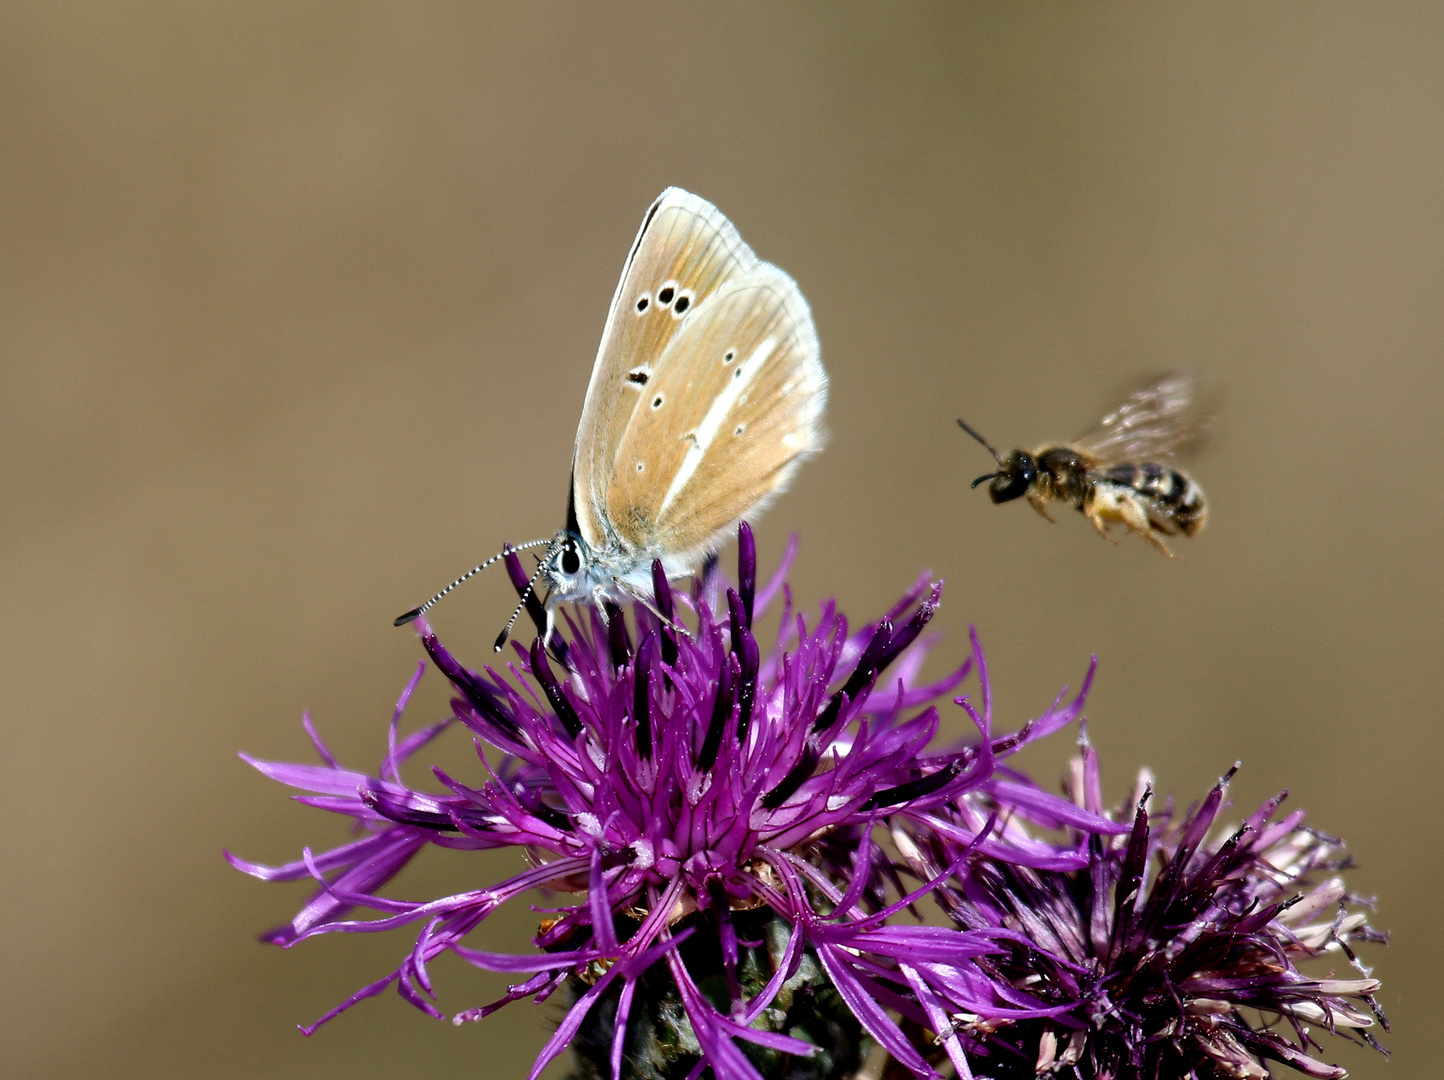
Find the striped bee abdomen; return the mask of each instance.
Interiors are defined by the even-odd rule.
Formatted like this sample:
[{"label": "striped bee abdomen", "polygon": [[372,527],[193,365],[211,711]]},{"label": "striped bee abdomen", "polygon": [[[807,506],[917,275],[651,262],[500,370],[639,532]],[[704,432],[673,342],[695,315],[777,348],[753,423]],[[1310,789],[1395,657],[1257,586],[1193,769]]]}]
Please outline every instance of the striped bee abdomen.
[{"label": "striped bee abdomen", "polygon": [[1173,468],[1152,462],[1115,464],[1102,471],[1102,478],[1131,488],[1145,498],[1152,519],[1165,528],[1173,527],[1190,537],[1204,526],[1207,515],[1206,499],[1200,486],[1187,475]]}]

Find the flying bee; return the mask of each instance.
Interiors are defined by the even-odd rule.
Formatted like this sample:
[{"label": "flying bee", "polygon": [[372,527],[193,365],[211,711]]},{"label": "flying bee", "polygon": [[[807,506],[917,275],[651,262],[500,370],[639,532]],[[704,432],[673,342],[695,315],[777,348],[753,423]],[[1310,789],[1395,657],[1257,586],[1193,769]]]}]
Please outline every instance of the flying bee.
[{"label": "flying bee", "polygon": [[1165,375],[1141,386],[1102,419],[1094,430],[1067,444],[1042,447],[1035,451],[1016,450],[1005,457],[962,419],[958,425],[987,449],[997,461],[998,469],[972,482],[974,488],[986,482],[993,503],[1004,503],[1024,496],[1048,520],[1047,504],[1050,499],[1074,505],[1107,540],[1109,525],[1120,523],[1166,555],[1174,556],[1161,537],[1180,533],[1190,537],[1202,529],[1207,519],[1207,505],[1202,489],[1189,476],[1168,464],[1174,456],[1197,445],[1206,433],[1207,419],[1195,408],[1193,380],[1177,373]]}]

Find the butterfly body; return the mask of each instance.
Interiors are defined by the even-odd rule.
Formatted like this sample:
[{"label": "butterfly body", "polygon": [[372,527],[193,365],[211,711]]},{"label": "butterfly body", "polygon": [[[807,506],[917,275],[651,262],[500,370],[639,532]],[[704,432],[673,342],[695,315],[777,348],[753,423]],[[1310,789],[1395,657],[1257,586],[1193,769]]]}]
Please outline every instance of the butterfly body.
[{"label": "butterfly body", "polygon": [[660,559],[668,578],[684,577],[695,568],[693,562],[657,549],[650,554],[615,541],[598,548],[591,547],[574,528],[560,531],[555,535],[542,558],[539,569],[548,591],[548,603],[589,603],[599,607],[609,601],[616,602],[646,596],[652,588],[651,560]]}]

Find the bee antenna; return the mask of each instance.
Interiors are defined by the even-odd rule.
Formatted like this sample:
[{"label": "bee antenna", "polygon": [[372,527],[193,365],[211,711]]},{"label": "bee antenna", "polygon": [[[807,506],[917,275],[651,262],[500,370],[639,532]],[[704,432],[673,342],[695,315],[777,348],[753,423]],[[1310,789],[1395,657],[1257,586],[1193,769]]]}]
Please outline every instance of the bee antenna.
[{"label": "bee antenna", "polygon": [[499,653],[503,648],[520,614],[533,594],[533,586],[543,571],[545,564],[538,565],[537,570],[528,581],[526,587],[522,593],[518,604],[505,626],[494,642],[494,650]]},{"label": "bee antenna", "polygon": [[[997,451],[986,439],[959,417],[956,422],[962,429],[986,448],[992,455],[1001,467],[1004,461]],[[990,477],[984,477],[973,483],[974,488],[985,479]]]},{"label": "bee antenna", "polygon": [[424,604],[411,610],[395,619],[393,625],[399,627],[420,617],[451,591],[474,575],[500,560],[509,552],[535,547],[550,543],[549,539],[537,540],[514,546],[506,544],[502,551],[462,575]]},{"label": "bee antenna", "polygon": [[981,476],[974,480],[970,485],[970,489],[974,489],[980,485],[1002,475],[999,471]]}]

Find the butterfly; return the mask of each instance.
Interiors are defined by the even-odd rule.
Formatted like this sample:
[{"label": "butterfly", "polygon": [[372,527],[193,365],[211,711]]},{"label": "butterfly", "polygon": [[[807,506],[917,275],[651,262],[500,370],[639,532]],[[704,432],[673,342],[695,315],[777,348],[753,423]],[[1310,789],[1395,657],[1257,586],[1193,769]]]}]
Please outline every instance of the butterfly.
[{"label": "butterfly", "polygon": [[[541,579],[547,591],[545,640],[549,640],[555,605],[564,602],[602,605],[629,599],[646,603],[652,592],[652,563],[658,559],[669,579],[692,574],[744,517],[754,517],[788,485],[800,463],[821,448],[828,382],[810,310],[796,282],[781,269],[758,258],[723,214],[703,198],[671,186],[651,204],[624,264],[593,367],[575,440],[566,524],[555,536],[509,549],[547,546],[528,591]],[[399,626],[420,616],[453,588],[505,555],[505,551],[474,568],[423,605],[396,619]],[[495,643],[500,650],[521,609],[521,604]]]}]

